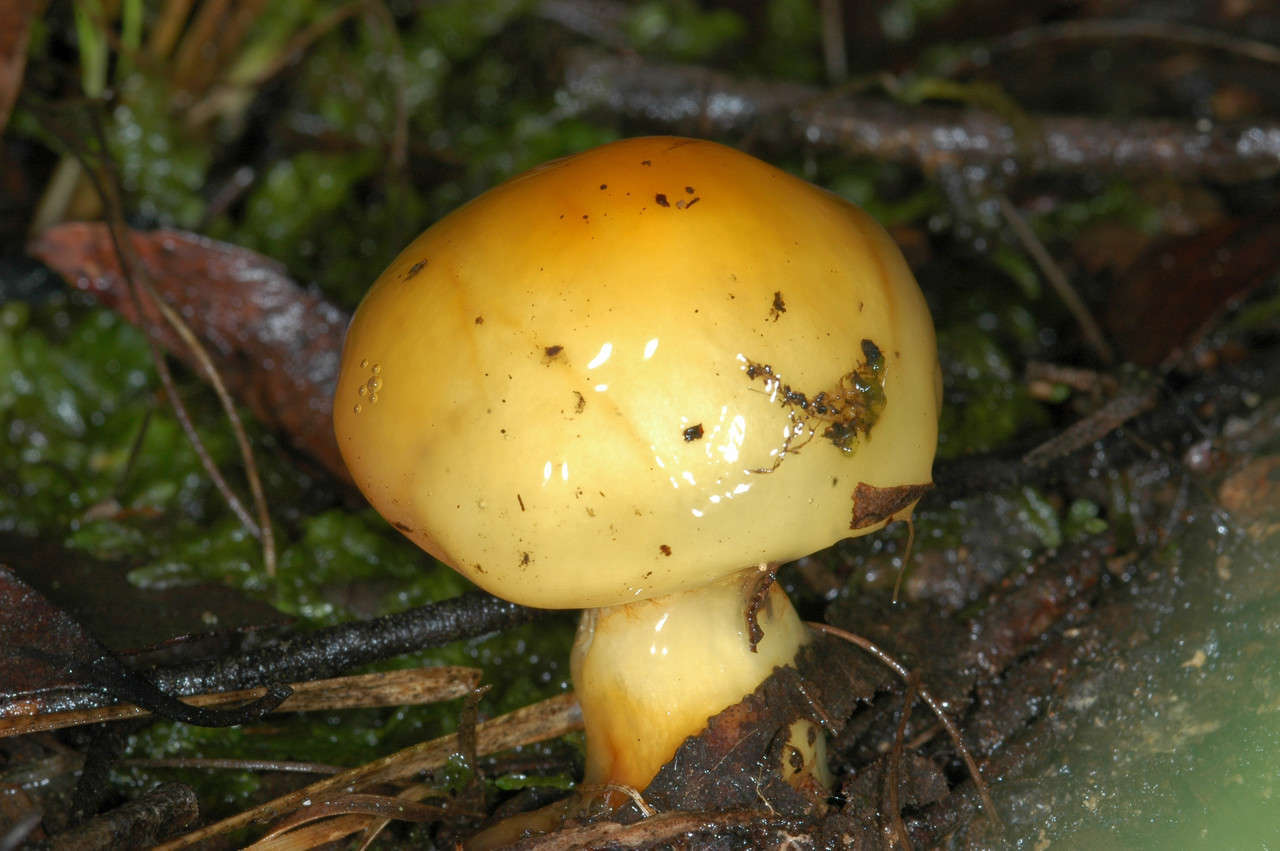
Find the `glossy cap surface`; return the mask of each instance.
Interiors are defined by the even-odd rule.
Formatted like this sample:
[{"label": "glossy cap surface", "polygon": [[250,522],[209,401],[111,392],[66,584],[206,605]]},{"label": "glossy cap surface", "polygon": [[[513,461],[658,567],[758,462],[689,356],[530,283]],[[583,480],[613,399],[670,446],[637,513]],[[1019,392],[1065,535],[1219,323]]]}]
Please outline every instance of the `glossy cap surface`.
[{"label": "glossy cap surface", "polygon": [[496,595],[528,605],[557,608],[614,605],[688,588],[759,562],[792,560],[909,512],[920,490],[877,491],[930,482],[940,394],[934,333],[924,300],[897,248],[877,224],[853,205],[745,154],[711,142],[658,137],[624,140],[544,165],[486,193],[426,230],[379,278],[356,313],[347,338],[333,416],[339,443],[352,476],[375,507],[409,538]]}]

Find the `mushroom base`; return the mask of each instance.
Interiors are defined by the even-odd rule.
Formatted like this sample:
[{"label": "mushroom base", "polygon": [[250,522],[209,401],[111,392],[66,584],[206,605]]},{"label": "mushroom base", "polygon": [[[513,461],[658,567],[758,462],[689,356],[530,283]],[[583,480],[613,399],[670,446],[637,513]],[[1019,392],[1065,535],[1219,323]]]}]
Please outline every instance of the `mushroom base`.
[{"label": "mushroom base", "polygon": [[583,714],[587,743],[586,784],[616,783],[642,790],[688,737],[703,731],[709,718],[748,695],[779,666],[789,665],[810,634],[777,584],[771,585],[755,617],[763,633],[754,653],[750,645],[747,612],[758,586],[761,571],[751,568],[699,588],[624,605],[585,610],[572,652],[572,675]]}]

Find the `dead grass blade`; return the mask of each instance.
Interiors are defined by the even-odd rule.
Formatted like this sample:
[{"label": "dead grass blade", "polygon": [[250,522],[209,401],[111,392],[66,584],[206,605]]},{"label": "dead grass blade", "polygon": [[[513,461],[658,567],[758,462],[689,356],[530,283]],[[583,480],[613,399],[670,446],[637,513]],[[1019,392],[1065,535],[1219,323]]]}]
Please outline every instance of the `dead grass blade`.
[{"label": "dead grass blade", "polygon": [[[475,688],[483,674],[479,669],[450,666],[401,670],[343,677],[292,684],[293,693],[274,711],[294,712],[432,703],[464,697]],[[102,722],[123,720],[148,715],[147,711],[131,704],[121,704],[94,709],[0,718],[0,738]],[[243,703],[262,697],[268,689],[262,688],[196,695],[183,699],[189,704],[197,706]]]},{"label": "dead grass blade", "polygon": [[[313,800],[343,790],[409,777],[422,771],[438,767],[459,749],[458,735],[453,734],[422,743],[318,782],[158,846],[154,851],[172,851],[193,846],[210,838],[257,823],[280,817]],[[484,755],[557,737],[582,728],[581,712],[573,693],[565,693],[479,724],[476,729],[477,754]],[[346,817],[360,820],[352,833],[361,829],[368,823],[368,817]]]},{"label": "dead grass blade", "polygon": [[[399,796],[352,793],[325,799],[313,800],[297,810],[275,826],[272,831],[249,847],[258,851],[265,849],[282,849],[286,847],[315,847],[311,844],[303,845],[296,842],[280,842],[304,833],[300,828],[309,823],[341,816],[357,816],[372,817],[381,820],[397,820],[419,822],[428,822],[440,819],[446,812],[444,807],[424,804]],[[326,835],[332,831],[325,830]]]}]

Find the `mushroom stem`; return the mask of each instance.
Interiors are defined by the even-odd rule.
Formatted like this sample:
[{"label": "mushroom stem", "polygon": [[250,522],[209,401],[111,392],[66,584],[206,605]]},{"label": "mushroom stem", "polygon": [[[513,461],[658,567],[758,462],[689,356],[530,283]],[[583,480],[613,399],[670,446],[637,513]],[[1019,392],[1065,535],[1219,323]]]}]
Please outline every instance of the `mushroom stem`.
[{"label": "mushroom stem", "polygon": [[572,654],[572,674],[584,718],[587,742],[586,784],[617,783],[643,790],[687,738],[703,731],[709,718],[751,693],[776,667],[788,665],[811,635],[778,585],[770,586],[755,616],[763,637],[752,651],[747,613],[759,591],[760,569],[749,568],[714,582],[685,591],[628,604],[584,610]]}]

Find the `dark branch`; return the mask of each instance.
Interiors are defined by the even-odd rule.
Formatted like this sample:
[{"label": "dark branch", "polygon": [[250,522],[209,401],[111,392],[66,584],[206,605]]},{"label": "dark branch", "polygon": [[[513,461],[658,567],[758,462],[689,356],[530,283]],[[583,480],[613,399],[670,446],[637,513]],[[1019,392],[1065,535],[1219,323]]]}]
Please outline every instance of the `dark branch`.
[{"label": "dark branch", "polygon": [[726,136],[750,135],[767,146],[784,149],[809,148],[905,163],[929,170],[947,167],[972,167],[1026,174],[1043,173],[1153,175],[1225,181],[1259,180],[1280,173],[1280,124],[1217,125],[1202,129],[1180,121],[1141,119],[1111,120],[1087,117],[1033,116],[1026,130],[993,113],[973,109],[909,106],[878,99],[839,95],[804,85],[741,79],[700,67],[654,64],[635,57],[619,57],[582,49],[566,56],[565,87],[584,109],[602,109],[680,133]]},{"label": "dark branch", "polygon": [[[410,652],[509,629],[532,620],[542,612],[507,602],[482,592],[472,592],[449,600],[374,619],[348,623],[271,640],[239,656],[155,669],[146,676],[164,694],[183,695],[234,690],[331,677],[367,664]],[[112,703],[111,699],[89,690],[79,690],[56,696],[43,696],[43,711],[50,712],[92,708]],[[135,702],[138,695],[114,693],[113,698]]]}]

